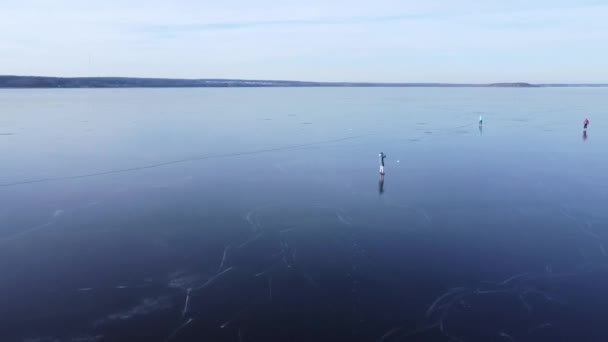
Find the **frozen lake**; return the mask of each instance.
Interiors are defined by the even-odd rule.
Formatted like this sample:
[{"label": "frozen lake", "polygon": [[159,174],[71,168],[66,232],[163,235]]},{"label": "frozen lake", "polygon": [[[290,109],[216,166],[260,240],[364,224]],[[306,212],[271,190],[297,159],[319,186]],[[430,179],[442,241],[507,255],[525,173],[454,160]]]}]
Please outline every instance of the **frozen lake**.
[{"label": "frozen lake", "polygon": [[[608,341],[605,319],[608,314],[608,123],[606,116],[608,88],[285,88],[201,89],[112,89],[0,90],[0,335],[1,341],[420,341]],[[387,154],[385,179],[378,176],[378,153]],[[592,123],[584,135],[581,123],[587,116]],[[484,117],[483,130],[476,124],[480,114]]]}]

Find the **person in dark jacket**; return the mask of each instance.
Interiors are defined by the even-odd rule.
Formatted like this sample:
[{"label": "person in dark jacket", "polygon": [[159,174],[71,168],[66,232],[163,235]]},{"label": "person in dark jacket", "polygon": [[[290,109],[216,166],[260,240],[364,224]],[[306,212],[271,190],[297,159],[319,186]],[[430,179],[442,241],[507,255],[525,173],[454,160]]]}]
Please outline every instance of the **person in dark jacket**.
[{"label": "person in dark jacket", "polygon": [[386,157],[386,155],[382,152],[381,151],[379,155],[380,167],[380,174],[383,175],[385,174],[384,169],[384,160]]}]

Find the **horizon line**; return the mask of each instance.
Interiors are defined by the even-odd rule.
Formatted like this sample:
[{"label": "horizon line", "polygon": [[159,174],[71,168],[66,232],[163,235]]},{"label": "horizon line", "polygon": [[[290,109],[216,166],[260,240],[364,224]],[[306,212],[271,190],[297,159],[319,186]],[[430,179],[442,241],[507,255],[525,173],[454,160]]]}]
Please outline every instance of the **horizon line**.
[{"label": "horizon line", "polygon": [[[315,86],[323,85],[362,86],[384,85],[389,86],[412,85],[423,85],[430,86],[434,85],[451,86],[497,86],[501,85],[508,86],[532,87],[547,86],[608,86],[608,82],[602,83],[576,82],[578,83],[560,82],[532,83],[523,81],[509,82],[502,81],[498,82],[431,82],[427,81],[421,82],[405,82],[401,81],[397,82],[367,81],[312,81],[300,80],[278,79],[257,79],[235,78],[183,78],[161,77],[118,76],[51,76],[29,75],[14,75],[6,74],[0,76],[0,80],[9,78],[20,79],[59,80],[89,80],[93,81],[98,80],[122,80],[145,81],[190,82],[257,82],[262,86],[261,82],[280,84],[308,85]],[[2,82],[0,82],[0,87],[3,87]],[[192,83],[191,86],[196,86]]]}]

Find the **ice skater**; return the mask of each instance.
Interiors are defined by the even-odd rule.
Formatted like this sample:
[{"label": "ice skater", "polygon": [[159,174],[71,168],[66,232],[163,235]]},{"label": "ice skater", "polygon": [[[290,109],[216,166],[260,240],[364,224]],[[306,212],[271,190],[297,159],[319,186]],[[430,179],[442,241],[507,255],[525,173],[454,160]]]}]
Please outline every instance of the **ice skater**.
[{"label": "ice skater", "polygon": [[384,175],[385,174],[384,169],[384,160],[386,157],[386,155],[382,152],[381,151],[379,155],[380,167],[380,175]]},{"label": "ice skater", "polygon": [[481,114],[479,117],[479,127],[482,127],[483,123],[483,117]]},{"label": "ice skater", "polygon": [[586,118],[584,121],[584,129],[586,130],[589,124],[589,120]]}]

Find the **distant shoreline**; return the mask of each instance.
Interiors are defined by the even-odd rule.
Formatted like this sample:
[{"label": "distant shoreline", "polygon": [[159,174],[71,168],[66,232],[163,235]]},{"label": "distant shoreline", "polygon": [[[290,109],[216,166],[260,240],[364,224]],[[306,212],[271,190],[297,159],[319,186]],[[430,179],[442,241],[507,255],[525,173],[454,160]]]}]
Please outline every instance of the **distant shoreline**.
[{"label": "distant shoreline", "polygon": [[495,88],[528,88],[551,87],[608,87],[608,84],[532,84],[523,82],[507,83],[471,84],[449,83],[387,83],[365,82],[312,82],[300,81],[266,80],[220,79],[184,79],[113,77],[73,77],[69,78],[59,77],[29,76],[0,76],[0,88],[9,89],[63,88],[199,88],[206,87],[210,88],[279,87],[444,87],[457,88],[472,87]]}]

